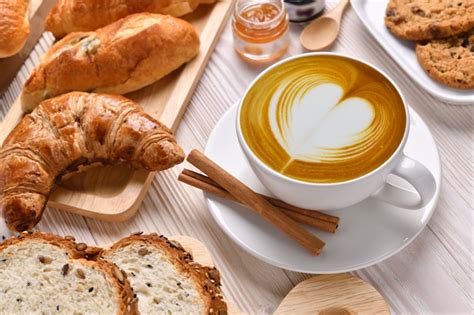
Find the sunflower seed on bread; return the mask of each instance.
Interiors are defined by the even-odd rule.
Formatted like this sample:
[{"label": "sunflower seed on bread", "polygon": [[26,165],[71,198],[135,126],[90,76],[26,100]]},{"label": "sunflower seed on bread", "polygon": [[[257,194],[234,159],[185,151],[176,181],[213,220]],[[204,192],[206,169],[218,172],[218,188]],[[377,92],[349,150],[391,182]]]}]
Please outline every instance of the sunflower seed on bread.
[{"label": "sunflower seed on bread", "polygon": [[109,249],[102,252],[103,258],[112,262],[125,271],[138,298],[138,306],[141,314],[161,314],[165,313],[180,314],[227,314],[227,307],[221,295],[219,272],[214,268],[206,267],[194,262],[191,254],[185,251],[180,244],[163,236],[153,235],[132,235],[117,242]]}]

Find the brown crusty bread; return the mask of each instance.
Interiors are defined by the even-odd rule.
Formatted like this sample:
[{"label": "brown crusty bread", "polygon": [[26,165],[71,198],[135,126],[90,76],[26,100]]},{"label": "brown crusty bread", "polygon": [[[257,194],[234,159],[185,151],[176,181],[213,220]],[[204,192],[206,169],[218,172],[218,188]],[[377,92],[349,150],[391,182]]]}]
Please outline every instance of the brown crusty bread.
[{"label": "brown crusty bread", "polygon": [[23,232],[17,237],[9,238],[0,244],[0,314],[26,314],[32,312],[46,314],[58,313],[75,314],[95,313],[100,314],[138,314],[137,305],[137,299],[126,276],[117,266],[100,258],[98,248],[90,248],[82,243],[77,244],[72,237],[63,238],[55,235],[38,232]]},{"label": "brown crusty bread", "polygon": [[213,314],[220,315],[227,314],[227,306],[222,297],[220,287],[220,276],[217,269],[203,266],[194,262],[191,254],[185,251],[181,245],[175,241],[169,240],[165,236],[155,234],[143,235],[139,233],[120,240],[109,249],[105,250],[101,253],[102,257],[114,263],[120,268],[125,271],[138,298],[138,305],[140,313],[147,314],[175,313],[180,314]]},{"label": "brown crusty bread", "polygon": [[29,0],[0,0],[0,58],[8,57],[16,54],[22,49],[28,37],[30,31],[29,26],[28,8]]},{"label": "brown crusty bread", "polygon": [[185,155],[168,128],[145,113],[138,104],[122,96],[76,92],[72,92],[43,102],[30,114],[25,116],[6,138],[0,151],[0,208],[10,229],[19,231],[31,229],[40,219],[49,195],[63,176],[71,172],[81,171],[82,166],[94,164],[119,164],[154,171],[164,170],[183,161]]},{"label": "brown crusty bread", "polygon": [[58,42],[43,56],[42,61],[36,68],[26,82],[21,95],[23,109],[28,112],[38,105],[42,100],[72,91],[81,91],[102,93],[123,94],[142,88],[160,79],[190,60],[199,53],[200,40],[192,24],[174,17],[147,13],[141,13],[127,17],[94,32],[78,33],[72,33]]},{"label": "brown crusty bread", "polygon": [[143,12],[156,13],[178,17],[185,15],[195,10],[200,3],[214,3],[216,0],[110,0],[59,0],[50,12],[46,19],[45,24],[46,30],[52,32],[56,38],[62,37],[69,33],[74,32],[94,31],[129,15]]}]

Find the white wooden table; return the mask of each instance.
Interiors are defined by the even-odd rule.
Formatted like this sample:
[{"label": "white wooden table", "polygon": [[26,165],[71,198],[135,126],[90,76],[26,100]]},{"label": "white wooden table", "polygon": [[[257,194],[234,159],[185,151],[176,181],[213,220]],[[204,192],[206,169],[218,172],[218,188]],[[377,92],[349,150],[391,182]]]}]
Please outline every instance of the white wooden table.
[{"label": "white wooden table", "polygon": [[[443,179],[439,204],[429,224],[413,243],[393,257],[377,265],[354,273],[374,285],[386,299],[395,313],[471,313],[473,294],[473,210],[473,121],[474,106],[454,106],[441,103],[422,90],[402,72],[365,29],[353,10],[349,7],[344,18],[340,37],[331,50],[350,54],[368,61],[382,68],[398,83],[410,105],[424,118],[434,135],[439,147],[443,169]],[[79,240],[93,244],[110,243],[135,231],[158,232],[168,235],[185,234],[196,238],[206,243],[223,275],[224,290],[225,296],[242,310],[254,314],[271,313],[293,286],[311,275],[285,271],[262,262],[243,251],[226,236],[216,224],[208,211],[201,192],[183,185],[175,179],[184,164],[157,175],[137,215],[127,222],[118,224],[102,222],[48,208],[39,226],[41,230],[76,235]],[[241,95],[248,84],[264,68],[249,65],[239,60],[233,50],[230,23],[221,38],[197,89],[177,133],[178,142],[188,151],[193,148],[203,148],[213,127],[222,115]],[[42,53],[53,42],[51,37],[46,33],[0,103],[0,118],[20,92],[21,85]],[[303,52],[297,39],[302,27],[292,26],[292,43],[288,56]]]}]

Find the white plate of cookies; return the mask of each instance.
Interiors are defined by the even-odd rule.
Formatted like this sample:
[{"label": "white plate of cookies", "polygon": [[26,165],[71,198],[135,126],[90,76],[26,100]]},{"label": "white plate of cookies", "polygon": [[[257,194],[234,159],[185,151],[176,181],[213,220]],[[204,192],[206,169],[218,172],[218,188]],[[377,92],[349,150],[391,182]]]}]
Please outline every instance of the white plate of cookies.
[{"label": "white plate of cookies", "polygon": [[415,1],[397,0],[358,0],[352,2],[352,6],[361,20],[373,36],[386,51],[411,78],[432,95],[447,103],[463,105],[474,104],[474,0],[444,1],[437,0],[429,2],[420,0]]}]

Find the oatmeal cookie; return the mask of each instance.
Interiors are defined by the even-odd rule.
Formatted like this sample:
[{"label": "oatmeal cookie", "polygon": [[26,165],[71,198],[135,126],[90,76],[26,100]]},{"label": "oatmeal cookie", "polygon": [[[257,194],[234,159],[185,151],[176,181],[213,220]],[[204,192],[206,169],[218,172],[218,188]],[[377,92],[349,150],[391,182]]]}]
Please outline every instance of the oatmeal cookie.
[{"label": "oatmeal cookie", "polygon": [[386,8],[385,23],[388,29],[395,35],[403,39],[420,41],[418,40],[424,40],[437,39],[451,36],[465,32],[474,27],[474,0],[390,0]]},{"label": "oatmeal cookie", "polygon": [[474,28],[471,31],[455,36],[444,39],[434,40],[426,42],[418,43],[416,47],[416,52],[418,60],[422,66],[428,73],[431,77],[440,82],[449,86],[462,89],[470,89],[474,88]]}]

